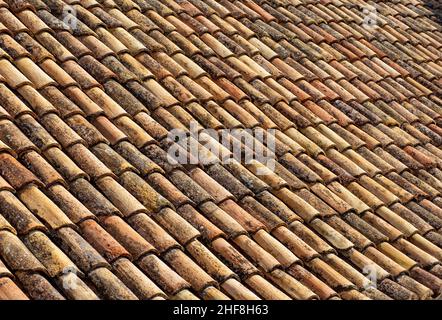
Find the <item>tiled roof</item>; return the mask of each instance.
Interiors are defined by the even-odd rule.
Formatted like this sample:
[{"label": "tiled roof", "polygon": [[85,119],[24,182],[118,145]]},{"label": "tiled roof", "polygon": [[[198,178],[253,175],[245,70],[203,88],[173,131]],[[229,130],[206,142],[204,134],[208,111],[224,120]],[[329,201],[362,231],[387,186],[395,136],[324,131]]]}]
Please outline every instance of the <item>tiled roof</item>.
[{"label": "tiled roof", "polygon": [[[439,0],[268,0],[0,0],[0,299],[424,299],[437,297],[442,291],[442,51],[441,4]],[[201,129],[236,129],[244,133],[275,129],[274,151],[266,141],[261,147],[275,153],[275,168],[262,175],[263,164],[224,160],[214,156],[204,163],[180,164],[167,153],[177,143],[167,134],[173,129],[188,130],[195,120]],[[203,142],[195,140],[200,149],[208,151]],[[223,148],[214,138],[214,147]]]}]

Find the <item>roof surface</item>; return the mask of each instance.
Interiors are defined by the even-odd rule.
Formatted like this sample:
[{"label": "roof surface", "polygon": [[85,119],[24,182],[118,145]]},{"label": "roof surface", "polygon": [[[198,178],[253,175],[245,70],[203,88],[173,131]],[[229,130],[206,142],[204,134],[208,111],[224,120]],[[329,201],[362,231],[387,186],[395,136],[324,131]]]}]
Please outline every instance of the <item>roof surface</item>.
[{"label": "roof surface", "polygon": [[[440,1],[404,0],[367,2],[360,0],[203,0],[0,0],[0,299],[430,299],[442,294],[442,35]],[[213,154],[199,137],[193,140],[208,156],[205,162],[179,162],[168,152],[179,144],[168,133],[175,128],[189,133],[196,120],[199,129],[237,129],[255,140],[276,162],[227,161]],[[225,146],[213,138],[211,151]],[[258,141],[259,132],[266,132],[266,141]]]}]

